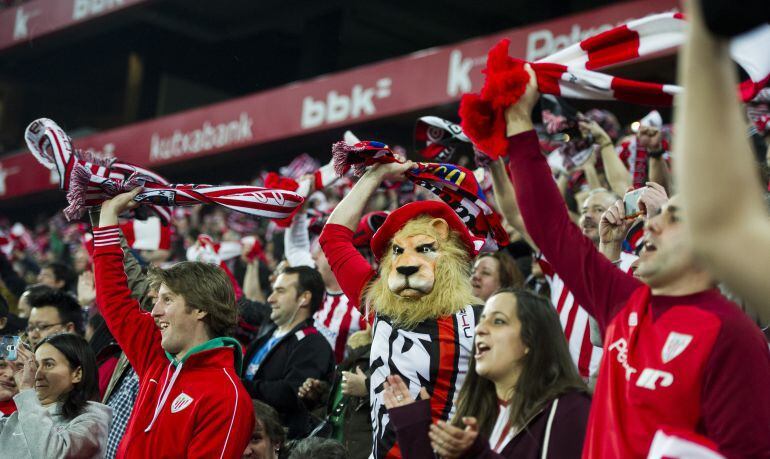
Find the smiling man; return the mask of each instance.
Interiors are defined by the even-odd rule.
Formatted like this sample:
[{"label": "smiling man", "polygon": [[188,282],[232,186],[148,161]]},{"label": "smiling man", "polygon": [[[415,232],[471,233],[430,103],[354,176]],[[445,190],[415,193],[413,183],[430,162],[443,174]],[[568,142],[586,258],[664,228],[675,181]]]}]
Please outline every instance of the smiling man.
[{"label": "smiling man", "polygon": [[116,457],[142,457],[233,458],[240,457],[250,438],[254,421],[251,401],[238,376],[242,360],[242,351],[236,340],[227,336],[236,321],[235,297],[231,282],[220,268],[203,263],[181,262],[165,270],[151,270],[151,282],[158,290],[158,296],[150,314],[143,312],[138,302],[131,297],[124,270],[117,215],[134,206],[135,191],[118,196],[102,204],[99,227],[94,229],[94,267],[98,306],[109,328],[128,358],[139,378],[139,393],[123,440],[120,444]]},{"label": "smiling man", "polygon": [[324,282],[319,272],[307,266],[287,267],[275,280],[272,293],[267,300],[271,309],[269,320],[261,325],[259,335],[246,352],[247,367],[243,380],[250,395],[255,399],[265,402],[278,412],[284,425],[289,426],[288,439],[302,438],[307,435],[310,424],[307,411],[297,396],[298,390],[306,379],[311,378],[329,382],[334,370],[334,355],[328,342],[313,325],[313,315],[321,306],[324,299]]},{"label": "smiling man", "polygon": [[[736,306],[721,295],[712,276],[697,264],[687,241],[679,199],[674,196],[660,213],[647,220],[645,228],[645,243],[635,278],[615,267],[570,220],[545,158],[541,155],[530,113],[537,99],[536,78],[531,74],[527,90],[518,102],[506,110],[509,163],[519,208],[531,238],[571,290],[576,300],[596,318],[604,337],[604,351],[587,430],[583,457],[647,457],[655,431],[664,428],[686,431],[709,438],[726,457],[770,457],[770,394],[766,390],[770,380],[770,353],[761,332]],[[608,240],[621,240],[627,228],[622,205],[614,205],[602,220],[599,233]]]}]

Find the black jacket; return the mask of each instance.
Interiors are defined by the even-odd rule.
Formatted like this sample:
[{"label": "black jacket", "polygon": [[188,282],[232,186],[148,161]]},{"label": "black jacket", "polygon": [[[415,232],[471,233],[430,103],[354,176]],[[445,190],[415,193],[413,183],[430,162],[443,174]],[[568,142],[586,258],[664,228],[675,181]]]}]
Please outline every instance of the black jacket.
[{"label": "black jacket", "polygon": [[[310,432],[311,422],[309,414],[297,395],[299,388],[307,378],[314,378],[329,382],[333,376],[335,360],[333,352],[327,341],[314,327],[312,317],[299,324],[276,343],[264,358],[252,380],[243,379],[243,383],[252,397],[266,403],[274,408],[281,417],[283,424],[289,428],[288,439],[302,438]],[[247,349],[243,368],[247,368],[256,352],[268,341],[277,327],[273,322],[262,324],[257,338]]]}]

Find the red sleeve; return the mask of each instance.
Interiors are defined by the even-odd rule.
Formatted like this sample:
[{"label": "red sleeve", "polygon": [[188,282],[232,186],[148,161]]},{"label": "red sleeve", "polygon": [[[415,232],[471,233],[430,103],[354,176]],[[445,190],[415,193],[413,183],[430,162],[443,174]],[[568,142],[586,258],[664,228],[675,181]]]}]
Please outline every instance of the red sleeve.
[{"label": "red sleeve", "polygon": [[599,322],[600,327],[604,330],[616,313],[620,311],[630,295],[641,283],[617,268],[598,251],[590,240],[585,237],[569,217],[566,206],[553,179],[546,159],[540,152],[537,134],[532,130],[508,138],[509,165],[520,211],[526,227],[532,239],[556,272],[562,279],[582,307]]},{"label": "red sleeve", "polygon": [[417,459],[435,457],[430,444],[429,430],[432,420],[429,400],[418,400],[413,403],[394,408],[388,410],[389,417],[396,435],[399,449],[404,459],[417,458]]},{"label": "red sleeve", "polygon": [[132,299],[123,266],[123,252],[120,246],[120,234],[118,225],[94,229],[94,271],[97,303],[109,329],[140,378],[155,358],[166,360],[161,344],[160,333],[151,314],[142,311],[138,302]]},{"label": "red sleeve", "polygon": [[352,244],[353,231],[343,225],[333,224],[325,224],[319,240],[320,244],[333,272],[345,295],[357,305],[361,306],[361,294],[364,288],[376,273],[367,261]]},{"label": "red sleeve", "polygon": [[706,436],[717,444],[721,453],[729,458],[770,457],[770,392],[767,387],[770,382],[770,352],[762,334],[756,326],[744,317],[736,307],[734,317],[722,317],[722,326],[705,367],[701,396],[702,424],[701,429]]}]

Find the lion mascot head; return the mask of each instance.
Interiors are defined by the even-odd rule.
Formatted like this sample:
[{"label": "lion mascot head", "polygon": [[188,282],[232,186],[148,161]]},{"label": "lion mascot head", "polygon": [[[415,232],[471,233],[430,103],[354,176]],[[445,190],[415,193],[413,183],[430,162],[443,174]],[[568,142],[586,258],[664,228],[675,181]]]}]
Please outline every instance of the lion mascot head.
[{"label": "lion mascot head", "polygon": [[408,329],[429,318],[435,318],[456,313],[467,305],[482,303],[471,292],[470,277],[471,261],[476,252],[474,240],[469,231],[454,211],[445,203],[438,201],[421,201],[407,204],[391,213],[374,235],[371,241],[372,253],[380,261],[379,275],[364,292],[365,301],[379,313],[389,317],[395,325]]}]

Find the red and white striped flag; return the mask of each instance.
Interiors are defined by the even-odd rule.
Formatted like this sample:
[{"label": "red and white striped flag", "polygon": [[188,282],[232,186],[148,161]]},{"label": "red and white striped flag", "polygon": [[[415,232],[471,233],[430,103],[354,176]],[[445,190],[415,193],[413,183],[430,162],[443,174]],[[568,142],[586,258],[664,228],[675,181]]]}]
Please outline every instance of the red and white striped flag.
[{"label": "red and white striped flag", "polygon": [[150,217],[145,220],[132,219],[121,224],[120,226],[128,244],[132,248],[138,250],[169,250],[171,243],[171,227],[163,224],[159,217]]},{"label": "red and white striped flag", "polygon": [[278,219],[289,217],[302,203],[304,199],[296,193],[253,186],[224,186],[181,184],[170,184],[164,179],[151,171],[114,160],[104,161],[73,150],[70,139],[56,123],[48,119],[42,118],[32,122],[26,129],[25,138],[31,152],[42,165],[59,173],[61,189],[66,190],[69,205],[64,212],[66,217],[71,220],[82,216],[87,207],[98,205],[105,200],[140,186],[146,189],[134,198],[136,202],[154,207],[161,218],[168,222],[171,215],[170,210],[163,207],[214,204],[250,215]]}]

